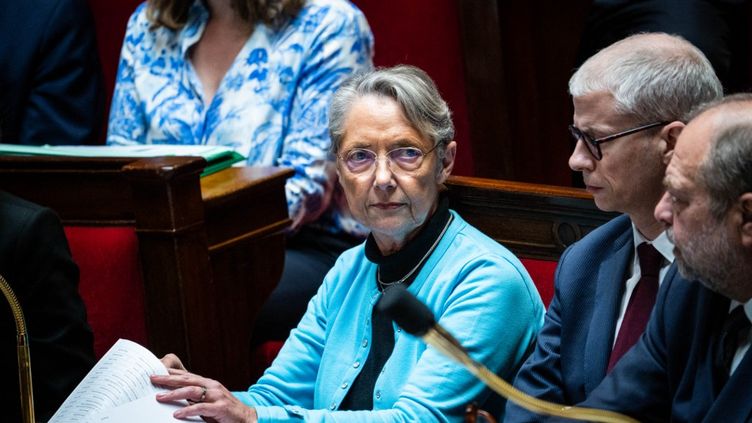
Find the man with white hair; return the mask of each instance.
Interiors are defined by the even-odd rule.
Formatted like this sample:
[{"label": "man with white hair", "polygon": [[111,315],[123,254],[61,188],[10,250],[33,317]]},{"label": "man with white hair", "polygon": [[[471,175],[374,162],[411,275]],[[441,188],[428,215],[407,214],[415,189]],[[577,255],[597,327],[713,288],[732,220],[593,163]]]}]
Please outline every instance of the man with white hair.
[{"label": "man with white hair", "polygon": [[[568,129],[577,142],[569,161],[571,169],[581,172],[587,189],[600,209],[624,214],[593,231],[562,254],[556,273],[555,292],[534,350],[513,382],[517,388],[535,397],[563,404],[574,404],[584,400],[642,334],[654,304],[659,284],[678,278],[673,262],[673,246],[664,233],[662,224],[653,216],[653,210],[663,194],[662,179],[676,141],[691,110],[701,104],[722,96],[722,87],[709,62],[699,50],[680,37],[656,33],[631,36],[608,47],[586,61],[570,79],[569,88],[574,104],[574,124]],[[533,421],[537,418],[510,402],[507,406],[506,421]]]},{"label": "man with white hair", "polygon": [[752,311],[752,94],[732,96],[703,108],[681,134],[665,176],[666,193],[655,210],[655,217],[670,226],[668,233],[675,243],[676,262],[683,276],[700,282],[670,281],[662,288],[644,336],[586,401],[585,406],[611,409],[628,414],[642,421],[745,422],[752,420],[752,356],[749,352]]}]

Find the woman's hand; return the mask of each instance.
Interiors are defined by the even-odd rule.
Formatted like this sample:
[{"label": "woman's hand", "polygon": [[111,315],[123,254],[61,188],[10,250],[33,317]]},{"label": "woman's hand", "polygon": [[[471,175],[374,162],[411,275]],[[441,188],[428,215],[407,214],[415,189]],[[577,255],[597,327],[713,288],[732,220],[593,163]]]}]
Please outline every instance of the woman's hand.
[{"label": "woman's hand", "polygon": [[[151,376],[152,383],[172,390],[171,391],[157,394],[156,399],[160,402],[167,402],[185,400],[189,402],[188,406],[180,409],[172,415],[176,418],[186,418],[200,415],[206,422],[229,423],[257,423],[257,416],[255,410],[242,403],[228,390],[219,382],[193,374],[185,370],[172,367],[168,369],[169,375],[155,375]],[[170,365],[181,365],[179,358],[176,362],[169,361]],[[170,354],[161,360],[167,365],[166,361]]]},{"label": "woman's hand", "polygon": [[182,363],[178,356],[172,353],[168,353],[160,360],[167,369],[172,369],[187,370]]}]

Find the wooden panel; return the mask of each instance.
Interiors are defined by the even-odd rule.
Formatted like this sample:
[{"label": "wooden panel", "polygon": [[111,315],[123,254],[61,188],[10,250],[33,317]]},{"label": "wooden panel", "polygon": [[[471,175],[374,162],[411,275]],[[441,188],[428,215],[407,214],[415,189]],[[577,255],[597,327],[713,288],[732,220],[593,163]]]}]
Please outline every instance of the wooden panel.
[{"label": "wooden panel", "polygon": [[271,168],[230,168],[202,179],[199,176],[206,163],[201,157],[170,157],[147,159],[112,159],[21,157],[0,156],[0,188],[56,210],[65,224],[103,226],[135,225],[146,295],[146,320],[150,349],[156,354],[177,353],[192,370],[222,381],[231,389],[244,389],[250,381],[250,337],[257,312],[279,279],[284,258],[284,230],[290,225],[284,191],[285,180],[292,174],[291,170]]},{"label": "wooden panel", "polygon": [[205,207],[205,216],[209,239],[209,247],[211,251],[218,251],[240,242],[249,237],[258,237],[280,232],[289,223],[279,218],[287,213],[287,206],[284,187],[286,178],[281,178],[278,169],[272,168],[242,167],[228,169],[201,179],[202,195]]},{"label": "wooden panel", "polygon": [[[74,161],[62,160],[55,157],[38,157],[0,156],[0,188],[39,204],[52,208],[58,213],[65,224],[72,225],[83,223],[94,225],[121,225],[134,223],[130,186],[122,176],[120,168],[134,159],[117,159],[81,158]],[[81,199],[87,199],[82,204]]]},{"label": "wooden panel", "polygon": [[557,260],[564,249],[598,226],[613,218],[617,214],[604,212],[597,209],[588,193],[580,189],[489,179],[452,176],[447,183],[452,208],[462,215],[464,219],[517,254],[522,257],[550,260]]},{"label": "wooden panel", "polygon": [[250,336],[258,311],[276,285],[282,273],[284,258],[285,238],[283,232],[291,223],[288,215],[284,181],[294,173],[290,170],[281,171],[274,168],[235,168],[203,178],[201,182],[210,261],[213,274],[215,301],[220,305],[217,314],[220,323],[219,332],[223,344],[222,359],[224,364],[222,381],[228,388],[244,390],[253,382],[250,376],[252,372]]}]

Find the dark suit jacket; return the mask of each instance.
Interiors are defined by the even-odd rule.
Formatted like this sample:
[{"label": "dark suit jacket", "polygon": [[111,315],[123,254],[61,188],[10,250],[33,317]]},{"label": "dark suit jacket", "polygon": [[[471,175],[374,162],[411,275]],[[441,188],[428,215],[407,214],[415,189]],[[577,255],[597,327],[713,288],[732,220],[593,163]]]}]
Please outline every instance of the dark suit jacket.
[{"label": "dark suit jacket", "polygon": [[671,281],[666,281],[659,292],[656,305],[645,333],[632,350],[625,354],[611,373],[592,393],[583,405],[619,411],[633,416],[641,421],[708,422],[747,422],[752,420],[752,353],[747,353],[734,373],[723,387],[716,381],[712,365],[716,337],[720,332],[729,307],[729,299],[712,292],[697,282],[689,282],[678,278]]},{"label": "dark suit jacket", "polygon": [[[30,350],[36,417],[40,421],[47,421],[62,402],[94,364],[93,337],[86,320],[85,308],[78,292],[78,268],[72,260],[60,221],[53,212],[0,191],[0,272],[14,291],[23,309],[30,340]],[[14,422],[21,421],[16,348],[16,331],[10,307],[4,304],[0,308],[0,378],[3,384],[0,405],[3,421]]]},{"label": "dark suit jacket", "polygon": [[[569,405],[582,401],[604,379],[613,343],[620,302],[624,291],[624,282],[630,268],[634,245],[631,221],[625,214],[596,229],[566,250],[559,261],[555,277],[555,293],[546,315],[544,325],[538,336],[536,347],[519,372],[514,382],[515,387],[537,398]],[[505,421],[534,421],[540,418],[508,401]],[[672,267],[664,280],[674,279],[676,272]]]},{"label": "dark suit jacket", "polygon": [[104,102],[102,83],[92,18],[86,0],[1,0],[0,5],[0,142],[23,144],[95,144],[99,139]]}]

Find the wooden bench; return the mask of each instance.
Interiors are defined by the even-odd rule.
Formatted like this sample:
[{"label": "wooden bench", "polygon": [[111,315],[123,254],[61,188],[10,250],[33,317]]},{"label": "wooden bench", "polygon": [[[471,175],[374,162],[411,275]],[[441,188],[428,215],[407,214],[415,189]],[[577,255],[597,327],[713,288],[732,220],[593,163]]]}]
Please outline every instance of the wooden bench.
[{"label": "wooden bench", "polygon": [[[149,348],[159,356],[168,352],[176,352],[193,371],[222,381],[232,389],[246,389],[250,376],[250,336],[257,311],[275,285],[281,273],[284,256],[284,230],[290,225],[283,184],[293,171],[273,168],[234,167],[203,178],[198,177],[207,162],[197,157],[169,157],[148,159],[74,158],[3,156],[0,160],[0,178],[2,189],[57,211],[66,227],[74,257],[81,269],[81,291],[86,303],[100,354],[120,336],[136,335],[145,326],[145,339]],[[136,328],[116,327],[127,321]],[[116,310],[122,316],[106,316]],[[111,292],[117,293],[106,299],[102,295]],[[93,314],[94,310],[103,312],[103,317]],[[104,251],[104,246],[121,250]],[[105,272],[114,267],[117,272]]]}]

